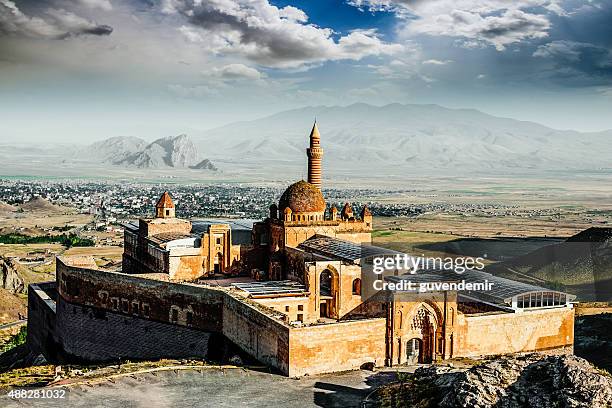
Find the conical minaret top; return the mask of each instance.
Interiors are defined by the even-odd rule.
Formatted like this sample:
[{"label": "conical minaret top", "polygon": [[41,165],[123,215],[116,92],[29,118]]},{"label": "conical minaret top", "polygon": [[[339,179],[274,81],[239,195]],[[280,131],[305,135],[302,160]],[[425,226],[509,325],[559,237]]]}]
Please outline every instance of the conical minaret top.
[{"label": "conical minaret top", "polygon": [[322,181],[322,162],[323,150],[320,146],[320,136],[316,120],[315,121],[310,134],[310,146],[307,150],[308,164],[308,182],[321,189]]}]

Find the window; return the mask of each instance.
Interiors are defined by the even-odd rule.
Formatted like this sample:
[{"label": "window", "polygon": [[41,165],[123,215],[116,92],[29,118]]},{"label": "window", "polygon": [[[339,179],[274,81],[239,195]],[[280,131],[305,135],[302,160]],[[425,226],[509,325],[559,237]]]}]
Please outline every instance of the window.
[{"label": "window", "polygon": [[129,304],[128,300],[124,299],[122,301],[122,311],[126,313],[130,312],[129,311]]},{"label": "window", "polygon": [[171,312],[171,322],[176,323],[178,320],[178,310],[176,309],[172,309]]},{"label": "window", "polygon": [[168,216],[170,215],[170,210],[168,209],[165,210],[165,215]]},{"label": "window", "polygon": [[147,304],[143,304],[142,312],[143,316],[148,317],[149,317],[150,310],[149,309],[149,305]]},{"label": "window", "polygon": [[119,310],[119,302],[118,298],[112,298],[112,309],[115,310]]},{"label": "window", "polygon": [[353,280],[352,287],[352,291],[353,295],[361,295],[361,279],[357,278]]},{"label": "window", "polygon": [[297,320],[301,322],[303,322],[303,314],[297,314]]},{"label": "window", "polygon": [[286,305],[285,308],[285,312],[289,312],[290,310],[290,306]]},{"label": "window", "polygon": [[216,243],[217,245],[221,245],[221,238],[219,237],[216,238]]},{"label": "window", "polygon": [[303,311],[303,305],[298,305],[298,311]]},{"label": "window", "polygon": [[137,302],[132,302],[132,313],[134,314],[138,314],[139,312],[139,303]]},{"label": "window", "polygon": [[193,313],[189,311],[186,314],[186,324],[189,326],[193,324]]}]

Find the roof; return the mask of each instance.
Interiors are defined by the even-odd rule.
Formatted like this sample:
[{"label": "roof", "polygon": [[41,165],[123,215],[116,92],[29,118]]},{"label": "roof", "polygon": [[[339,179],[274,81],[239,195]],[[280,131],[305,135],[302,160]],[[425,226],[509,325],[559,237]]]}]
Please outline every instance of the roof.
[{"label": "roof", "polygon": [[316,121],[315,121],[312,129],[310,134],[310,138],[313,139],[320,139],[320,135]]},{"label": "roof", "polygon": [[307,293],[305,286],[297,282],[288,280],[282,281],[249,282],[243,283],[234,283],[233,286],[248,293],[250,297],[259,298],[265,297],[288,296],[302,296]]},{"label": "roof", "polygon": [[[232,232],[232,244],[251,244],[251,232],[254,224],[258,220],[246,219],[199,219],[191,221],[192,227],[191,233],[187,236],[194,238],[200,238],[201,234],[208,232],[208,226],[215,224],[228,224]],[[134,234],[138,234],[139,226],[138,222],[132,221],[124,224],[124,228],[128,231]],[[168,242],[163,236],[154,242],[163,243]],[[155,236],[166,234],[164,233]],[[186,236],[182,238],[188,238]]]},{"label": "roof", "polygon": [[575,296],[562,292],[538,286],[516,281],[493,275],[484,271],[474,270],[467,270],[463,273],[459,274],[451,270],[428,270],[424,271],[420,271],[413,275],[392,276],[384,278],[389,281],[396,282],[400,280],[411,280],[418,283],[423,282],[444,282],[455,281],[457,282],[465,280],[466,283],[482,283],[486,281],[492,283],[490,290],[484,291],[460,291],[462,295],[487,303],[505,307],[510,306],[512,302],[513,297],[534,292],[554,292],[567,295],[571,299],[575,299]]},{"label": "roof", "polygon": [[156,205],[156,208],[174,208],[174,204],[171,198],[169,193],[167,191],[162,194]]},{"label": "roof", "polygon": [[358,244],[336,238],[320,235],[316,235],[298,245],[298,248],[304,251],[326,256],[330,258],[352,263],[358,263],[361,259],[376,256],[403,254],[403,253],[389,249],[366,244]]},{"label": "roof", "polygon": [[183,239],[192,239],[198,238],[196,235],[173,232],[163,232],[165,233],[160,233],[149,237],[150,240],[158,244],[164,244],[173,241]]},{"label": "roof", "polygon": [[313,212],[324,212],[326,208],[326,204],[320,189],[314,185],[303,180],[301,180],[289,186],[282,195],[279,201],[279,209],[282,213],[288,206],[294,213]]}]

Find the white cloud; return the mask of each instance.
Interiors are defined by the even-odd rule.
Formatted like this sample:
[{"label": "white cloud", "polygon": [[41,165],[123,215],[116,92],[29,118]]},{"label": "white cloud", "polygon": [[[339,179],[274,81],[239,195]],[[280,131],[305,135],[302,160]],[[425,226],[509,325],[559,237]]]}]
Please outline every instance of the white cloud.
[{"label": "white cloud", "polygon": [[429,59],[424,61],[423,60],[422,64],[427,65],[446,65],[453,62],[452,60],[441,60],[433,59]]},{"label": "white cloud", "polygon": [[211,0],[207,1],[193,0],[165,0],[161,7],[165,13],[182,15],[189,24],[179,28],[189,41],[199,43],[211,53],[242,56],[263,66],[291,68],[296,68],[333,60],[358,60],[368,56],[392,55],[401,51],[402,45],[383,42],[375,30],[355,30],[335,40],[333,29],[320,27],[308,23],[308,16],[301,10],[291,6],[280,8],[270,4],[268,0]]},{"label": "white cloud", "polygon": [[457,37],[465,40],[464,44],[472,48],[478,44],[492,44],[499,50],[503,50],[507,45],[533,39],[546,38],[551,25],[547,14],[566,15],[566,11],[562,8],[557,0],[437,0],[433,1],[417,0],[350,0],[349,4],[372,11],[394,11],[401,17],[405,17],[405,33],[409,35],[424,34],[434,36],[442,36]]},{"label": "white cloud", "polygon": [[77,0],[78,3],[90,8],[94,9],[98,9],[106,11],[110,11],[113,8],[111,3],[110,0]]},{"label": "white cloud", "polygon": [[234,63],[218,68],[214,68],[208,71],[202,72],[206,76],[211,76],[220,78],[226,80],[243,80],[241,79],[257,80],[261,79],[263,76],[261,72],[254,68],[244,65],[245,64]]},{"label": "white cloud", "polygon": [[112,31],[112,27],[105,25],[100,25],[77,15],[70,11],[52,8],[48,9],[44,12],[44,16],[29,16],[22,12],[12,0],[0,0],[0,33],[13,36],[32,38],[53,38],[58,39],[84,35],[109,35]]}]

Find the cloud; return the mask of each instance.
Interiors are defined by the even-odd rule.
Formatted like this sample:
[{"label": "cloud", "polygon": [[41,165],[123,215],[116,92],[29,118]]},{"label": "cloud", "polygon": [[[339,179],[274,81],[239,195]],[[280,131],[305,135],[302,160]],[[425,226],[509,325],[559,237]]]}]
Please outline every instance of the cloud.
[{"label": "cloud", "polygon": [[453,62],[452,60],[441,60],[433,59],[429,59],[422,62],[423,65],[446,65]]},{"label": "cloud", "polygon": [[342,60],[359,60],[368,56],[390,55],[402,51],[402,45],[386,43],[379,36],[375,30],[355,30],[334,40],[334,31],[329,28],[322,28],[308,22],[308,16],[301,10],[291,6],[280,8],[270,4],[268,0],[165,0],[162,5],[162,11],[168,14],[182,15],[189,24],[182,26],[180,30],[189,41],[199,43],[204,48],[213,53],[226,55],[231,54],[242,56],[263,66],[273,67],[296,68],[327,61]]},{"label": "cloud", "polygon": [[78,3],[84,6],[94,9],[98,9],[106,11],[109,11],[113,9],[112,5],[110,1],[111,0],[77,0]]},{"label": "cloud", "polygon": [[553,76],[558,78],[578,80],[582,82],[591,81],[598,83],[605,81],[609,82],[612,77],[612,50],[608,48],[588,43],[563,40],[558,40],[539,46],[533,54],[534,57],[543,58],[550,60],[555,69]]},{"label": "cloud", "polygon": [[254,68],[244,65],[245,64],[234,63],[219,68],[215,68],[209,71],[205,71],[204,74],[206,76],[218,77],[224,80],[244,80],[242,79],[256,80],[261,79],[263,76],[261,72]]},{"label": "cloud", "polygon": [[551,26],[549,14],[566,15],[566,11],[554,0],[438,0],[433,1],[417,0],[350,0],[348,4],[371,11],[392,11],[405,21],[405,33],[412,35],[426,34],[432,36],[443,36],[456,37],[465,40],[465,44],[473,48],[477,43],[494,45],[497,50],[503,50],[507,45],[528,40],[547,37]]},{"label": "cloud", "polygon": [[107,25],[100,25],[77,15],[70,11],[62,9],[49,8],[44,13],[44,17],[38,16],[29,16],[22,12],[13,1],[7,0],[0,0],[0,35],[31,38],[62,39],[84,35],[102,36],[112,34],[113,28]]}]

